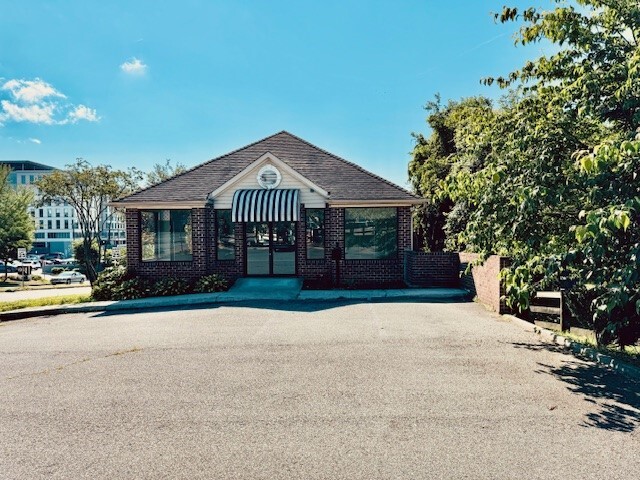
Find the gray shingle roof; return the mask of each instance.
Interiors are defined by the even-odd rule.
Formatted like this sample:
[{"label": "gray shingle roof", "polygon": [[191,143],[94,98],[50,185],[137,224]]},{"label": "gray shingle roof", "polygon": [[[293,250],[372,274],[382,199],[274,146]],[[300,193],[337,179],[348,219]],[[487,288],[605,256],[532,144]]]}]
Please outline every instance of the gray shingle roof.
[{"label": "gray shingle roof", "polygon": [[155,203],[189,201],[205,203],[209,194],[238,174],[267,152],[272,154],[318,186],[330,192],[330,201],[385,201],[414,202],[419,199],[410,192],[339,157],[323,150],[285,131],[283,131],[264,139],[199,165],[184,173],[122,199],[117,203],[125,205],[129,203]]}]

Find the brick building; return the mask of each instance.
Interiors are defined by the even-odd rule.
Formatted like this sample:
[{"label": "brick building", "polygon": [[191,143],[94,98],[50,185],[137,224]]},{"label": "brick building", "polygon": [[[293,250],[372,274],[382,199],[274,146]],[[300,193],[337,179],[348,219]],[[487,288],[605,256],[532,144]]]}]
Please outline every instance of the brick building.
[{"label": "brick building", "polygon": [[231,280],[245,276],[299,276],[308,281],[331,282],[335,280],[335,251],[340,253],[339,265],[342,283],[357,285],[383,285],[402,282],[405,251],[411,249],[411,206],[422,202],[419,198],[390,182],[286,132],[282,132],[202,164],[186,172],[115,202],[126,210],[128,268],[141,277],[173,276],[191,278],[217,272]]}]

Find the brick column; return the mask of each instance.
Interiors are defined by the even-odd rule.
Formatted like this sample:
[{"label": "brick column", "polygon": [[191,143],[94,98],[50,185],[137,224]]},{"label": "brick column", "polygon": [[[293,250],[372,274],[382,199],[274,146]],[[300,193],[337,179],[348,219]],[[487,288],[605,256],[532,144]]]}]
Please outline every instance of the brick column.
[{"label": "brick column", "polygon": [[126,209],[125,218],[126,224],[127,246],[126,244],[127,260],[127,269],[131,271],[137,271],[141,257],[140,219],[140,213],[138,209]]}]

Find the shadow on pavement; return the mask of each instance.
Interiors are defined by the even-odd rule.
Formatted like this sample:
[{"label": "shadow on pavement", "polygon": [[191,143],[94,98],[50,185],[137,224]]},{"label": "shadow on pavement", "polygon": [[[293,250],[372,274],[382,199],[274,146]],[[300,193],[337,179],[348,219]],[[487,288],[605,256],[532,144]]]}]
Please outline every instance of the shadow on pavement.
[{"label": "shadow on pavement", "polygon": [[92,318],[122,315],[143,314],[155,312],[189,311],[198,310],[213,310],[223,307],[235,307],[284,311],[291,312],[315,312],[329,310],[346,306],[367,303],[371,304],[382,303],[444,303],[453,304],[470,303],[466,299],[446,299],[392,298],[354,299],[308,300],[253,300],[226,302],[221,302],[213,304],[202,304],[175,306],[164,306],[101,311],[94,314]]},{"label": "shadow on pavement", "polygon": [[[609,370],[603,366],[589,362],[575,361],[565,361],[562,366],[557,367],[538,362],[540,369],[535,372],[548,374],[565,383],[568,389],[575,393],[583,396],[586,401],[590,402],[598,407],[598,411],[586,415],[583,426],[630,433],[640,426],[640,382]],[[569,352],[559,345],[549,344],[542,344],[514,343],[514,348],[523,348],[535,351],[548,351],[560,353]]]}]

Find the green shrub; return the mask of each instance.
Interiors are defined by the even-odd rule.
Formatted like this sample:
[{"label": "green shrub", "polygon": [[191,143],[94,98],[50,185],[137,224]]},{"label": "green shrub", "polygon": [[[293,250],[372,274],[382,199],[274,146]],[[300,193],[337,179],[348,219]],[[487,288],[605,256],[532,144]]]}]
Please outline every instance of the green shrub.
[{"label": "green shrub", "polygon": [[40,275],[33,275],[32,274],[31,279],[35,281],[39,281],[43,279],[42,278]]},{"label": "green shrub", "polygon": [[180,278],[170,277],[166,277],[157,281],[152,285],[150,290],[151,296],[163,296],[180,295],[186,293],[190,290],[190,284],[185,280]]},{"label": "green shrub", "polygon": [[148,281],[135,277],[132,273],[128,272],[124,267],[117,266],[108,268],[102,271],[93,285],[92,292],[92,298],[99,301],[104,300],[127,300],[147,297],[151,295],[151,286]]},{"label": "green shrub", "polygon": [[145,280],[137,278],[131,278],[123,281],[114,293],[115,293],[113,300],[129,300],[143,298],[151,296],[151,286],[149,282]]},{"label": "green shrub", "polygon": [[52,275],[57,275],[61,273],[66,269],[62,267],[53,267],[51,271]]},{"label": "green shrub", "polygon": [[228,287],[228,282],[224,278],[217,274],[210,275],[204,276],[197,280],[194,287],[194,292],[199,293],[204,293],[226,291]]},{"label": "green shrub", "polygon": [[183,278],[165,277],[155,281],[151,281],[139,278],[122,266],[115,266],[107,268],[99,274],[93,285],[92,298],[97,301],[108,300],[126,300],[157,296],[181,295],[187,293],[196,292],[200,293],[225,291],[228,287],[227,281],[219,275],[215,274],[202,277],[192,284]]}]

